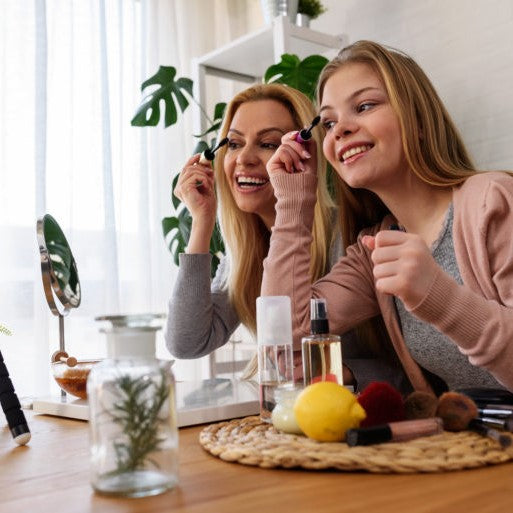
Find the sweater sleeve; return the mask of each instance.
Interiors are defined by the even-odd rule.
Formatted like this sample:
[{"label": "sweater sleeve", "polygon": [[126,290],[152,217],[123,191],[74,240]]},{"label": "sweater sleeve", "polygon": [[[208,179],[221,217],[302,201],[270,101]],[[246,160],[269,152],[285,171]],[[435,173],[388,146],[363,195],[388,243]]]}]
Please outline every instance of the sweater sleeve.
[{"label": "sweater sleeve", "polygon": [[229,300],[229,295],[224,283],[227,272],[227,260],[225,256],[221,261],[212,284],[210,278],[211,254],[179,254],[180,263],[177,277],[168,307],[168,317],[165,329],[165,336],[167,347],[173,356],[186,359],[197,358],[208,354],[225,344],[239,323],[238,315]]},{"label": "sweater sleeve", "polygon": [[327,275],[312,285],[310,279],[310,248],[312,240],[313,213],[316,200],[317,176],[304,173],[275,175],[270,178],[277,198],[275,224],[273,228],[268,256],[264,261],[264,270],[261,295],[286,295],[291,298],[294,347],[297,351],[300,347],[301,337],[310,332],[310,297],[325,297],[329,305],[330,329],[335,333],[344,333],[362,321],[380,313],[374,292],[372,268],[369,275],[370,258],[362,244],[356,244],[347,249],[347,255],[339,260]]},{"label": "sweater sleeve", "polygon": [[470,363],[485,368],[508,389],[513,390],[513,238],[510,233],[513,222],[513,178],[504,175],[497,180],[479,177],[463,191],[455,195],[455,207],[460,209],[459,215],[463,217],[460,230],[454,233],[455,248],[464,284],[460,285],[440,269],[424,299],[411,311],[419,318],[432,324],[456,343],[462,353],[468,356]]}]

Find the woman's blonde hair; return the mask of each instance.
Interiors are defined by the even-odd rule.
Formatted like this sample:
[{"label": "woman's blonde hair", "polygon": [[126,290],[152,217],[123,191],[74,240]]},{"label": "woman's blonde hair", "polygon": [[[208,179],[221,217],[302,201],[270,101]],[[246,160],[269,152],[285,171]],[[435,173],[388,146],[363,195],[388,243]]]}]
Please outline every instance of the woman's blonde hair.
[{"label": "woman's blonde hair", "polygon": [[[223,163],[226,152],[226,145],[218,151],[215,167],[215,176],[219,205],[221,231],[230,260],[230,271],[227,282],[229,297],[237,312],[241,322],[254,333],[256,332],[256,299],[260,294],[264,259],[268,254],[270,234],[258,215],[244,212],[239,209],[233,197],[225,172]],[[313,138],[317,144],[318,166],[318,187],[312,235],[310,275],[313,281],[327,273],[332,239],[333,202],[329,194],[326,181],[326,162],[322,153],[322,144],[320,130],[313,130]],[[260,84],[248,88],[235,96],[227,107],[220,133],[220,139],[226,137],[236,111],[244,103],[265,100],[274,100],[285,106],[290,113],[296,129],[309,125],[316,114],[312,103],[304,94],[290,87],[279,84]]]},{"label": "woman's blonde hair", "polygon": [[[477,171],[454,124],[436,91],[427,76],[411,57],[399,51],[371,41],[362,40],[342,49],[337,56],[324,67],[319,79],[317,93],[319,105],[321,105],[323,93],[326,83],[342,66],[353,63],[367,64],[379,75],[385,87],[391,105],[398,117],[401,130],[401,136],[404,153],[411,170],[423,181],[434,186],[451,187],[464,181]],[[352,189],[341,180],[335,180],[334,186],[338,202],[343,239],[346,246],[355,242],[359,231],[380,221],[389,211],[376,195],[363,189]]]}]

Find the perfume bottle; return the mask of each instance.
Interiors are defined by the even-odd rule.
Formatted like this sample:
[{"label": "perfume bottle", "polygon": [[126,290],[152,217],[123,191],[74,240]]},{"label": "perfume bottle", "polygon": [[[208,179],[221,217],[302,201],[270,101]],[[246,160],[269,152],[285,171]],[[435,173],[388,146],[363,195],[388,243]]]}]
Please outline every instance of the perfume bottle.
[{"label": "perfume bottle", "polygon": [[322,298],[311,299],[311,336],[303,337],[302,343],[303,377],[305,387],[319,381],[331,381],[343,385],[342,349],[340,336],[329,333],[329,325],[326,300]]}]

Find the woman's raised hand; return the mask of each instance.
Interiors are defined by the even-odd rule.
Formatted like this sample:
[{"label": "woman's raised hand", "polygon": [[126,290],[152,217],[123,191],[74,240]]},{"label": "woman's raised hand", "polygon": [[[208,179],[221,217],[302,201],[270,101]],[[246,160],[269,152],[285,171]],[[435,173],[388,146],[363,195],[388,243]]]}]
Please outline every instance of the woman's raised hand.
[{"label": "woman's raised hand", "polygon": [[281,144],[277,149],[266,165],[267,170],[270,176],[285,172],[289,173],[304,172],[313,174],[317,174],[317,150],[315,140],[311,139],[301,144],[295,140],[298,131],[294,131],[286,134],[281,138]]},{"label": "woman's raised hand", "polygon": [[174,190],[174,194],[185,204],[194,219],[201,217],[215,220],[216,212],[216,201],[214,183],[214,172],[210,165],[199,164],[200,155],[198,154],[190,158],[185,165],[179,176],[177,184]]},{"label": "woman's raised hand", "polygon": [[433,258],[426,244],[419,235],[393,230],[384,230],[373,236],[366,235],[362,239],[363,244],[372,251],[371,257],[374,264],[373,271],[376,289],[382,292],[397,296],[403,303],[408,310],[413,310],[421,303],[429,291],[440,268]]},{"label": "woman's raised hand", "polygon": [[217,205],[215,193],[214,178],[214,172],[211,166],[198,163],[201,155],[197,154],[188,160],[180,174],[174,192],[175,196],[179,198],[186,206],[192,217],[192,225],[188,248],[188,253],[204,253],[208,252],[211,237],[214,227],[216,219],[216,211]]}]

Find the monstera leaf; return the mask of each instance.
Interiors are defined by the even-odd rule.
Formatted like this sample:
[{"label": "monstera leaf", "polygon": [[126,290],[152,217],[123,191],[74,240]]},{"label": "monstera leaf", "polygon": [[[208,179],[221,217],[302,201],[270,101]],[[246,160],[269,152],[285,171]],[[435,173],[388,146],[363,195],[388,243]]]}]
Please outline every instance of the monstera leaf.
[{"label": "monstera leaf", "polygon": [[319,55],[312,55],[301,61],[297,55],[291,54],[283,54],[279,63],[270,66],[267,70],[264,76],[265,83],[277,82],[282,83],[299,90],[312,99],[314,98],[317,81],[322,68],[327,64],[328,59]]},{"label": "monstera leaf", "polygon": [[192,98],[193,80],[183,77],[175,80],[176,74],[176,68],[169,66],[160,66],[157,73],[141,84],[141,92],[149,86],[156,85],[161,85],[156,89],[152,90],[148,95],[144,97],[142,102],[131,122],[131,126],[156,126],[160,119],[160,102],[163,100],[165,104],[165,116],[164,120],[166,128],[176,123],[178,118],[177,111],[177,104],[183,113],[189,104],[189,101],[182,91],[184,91]]},{"label": "monstera leaf", "polygon": [[[209,134],[215,132],[217,135],[217,132],[221,126],[224,114],[227,104],[224,102],[220,102],[215,105],[214,110],[214,116],[213,121],[205,115],[210,122],[211,126],[204,132],[200,134],[193,136],[197,138],[201,138]],[[202,148],[204,149],[200,151],[202,151],[207,148]],[[194,153],[199,152],[198,150]]]}]

